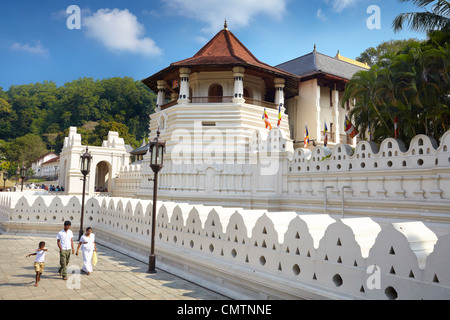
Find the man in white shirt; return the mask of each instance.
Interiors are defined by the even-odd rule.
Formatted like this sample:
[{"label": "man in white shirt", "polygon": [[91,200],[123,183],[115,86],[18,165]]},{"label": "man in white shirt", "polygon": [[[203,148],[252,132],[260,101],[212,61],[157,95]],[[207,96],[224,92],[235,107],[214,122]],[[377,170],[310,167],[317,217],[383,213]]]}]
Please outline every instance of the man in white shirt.
[{"label": "man in white shirt", "polygon": [[71,225],[71,221],[64,221],[64,229],[59,232],[57,236],[57,244],[60,251],[60,265],[59,272],[63,279],[67,281],[67,267],[69,263],[70,259],[70,253],[74,254],[73,235],[72,231],[70,229]]}]

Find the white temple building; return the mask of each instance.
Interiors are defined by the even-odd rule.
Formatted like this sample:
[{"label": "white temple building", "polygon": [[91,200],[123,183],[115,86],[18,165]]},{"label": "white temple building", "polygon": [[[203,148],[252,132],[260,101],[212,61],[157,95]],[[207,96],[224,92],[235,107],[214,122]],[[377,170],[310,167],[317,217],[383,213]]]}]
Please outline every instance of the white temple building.
[{"label": "white temple building", "polygon": [[[157,109],[149,118],[150,140],[155,138],[158,130],[167,147],[163,168],[159,175],[156,227],[157,266],[235,298],[280,299],[450,299],[450,250],[450,130],[438,141],[425,135],[414,136],[407,149],[402,141],[390,138],[379,144],[347,138],[344,121],[352,107],[352,101],[342,102],[343,88],[355,72],[367,69],[365,65],[341,56],[330,57],[320,53],[314,48],[313,52],[274,67],[260,61],[225,27],[194,56],[174,63],[142,81],[157,94]],[[130,153],[117,132],[111,132],[101,147],[88,146],[93,160],[87,183],[86,219],[96,230],[96,239],[145,262],[148,256],[153,200],[153,177],[146,142]],[[71,127],[60,156],[60,184],[66,189],[59,197],[23,196],[10,193],[0,194],[0,230],[13,232],[57,230],[64,219],[79,223],[82,186],[79,157],[86,149],[75,127]],[[305,123],[309,131],[310,145],[304,148]],[[324,123],[328,126],[328,145],[324,145]],[[137,160],[130,164],[131,155]]]}]

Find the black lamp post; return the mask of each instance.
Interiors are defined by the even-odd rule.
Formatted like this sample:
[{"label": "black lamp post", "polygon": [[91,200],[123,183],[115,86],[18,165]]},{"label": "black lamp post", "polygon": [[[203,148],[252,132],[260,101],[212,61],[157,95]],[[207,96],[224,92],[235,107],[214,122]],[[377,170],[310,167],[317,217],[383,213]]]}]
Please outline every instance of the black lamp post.
[{"label": "black lamp post", "polygon": [[8,178],[8,171],[5,170],[3,173],[3,182],[4,180],[3,192],[6,192],[6,182]]},{"label": "black lamp post", "polygon": [[82,199],[81,214],[81,218],[79,234],[79,240],[83,234],[83,230],[84,210],[85,197],[86,177],[90,171],[90,167],[92,158],[91,154],[88,151],[88,147],[86,147],[86,152],[82,155],[81,156],[81,166],[80,170],[83,175],[83,186]]},{"label": "black lamp post", "polygon": [[21,192],[23,192],[23,187],[25,176],[26,178],[27,169],[23,164],[20,170],[21,180],[22,180],[21,183]]},{"label": "black lamp post", "polygon": [[159,171],[163,168],[163,159],[165,151],[166,144],[164,140],[159,140],[160,132],[158,128],[157,136],[154,140],[150,142],[149,148],[150,154],[150,166],[154,173],[154,177],[153,182],[154,182],[153,193],[153,204],[152,221],[151,244],[151,250],[149,258],[149,266],[148,273],[156,273],[155,264],[156,264],[156,260],[154,251],[155,247],[155,235],[156,213],[158,175]]}]

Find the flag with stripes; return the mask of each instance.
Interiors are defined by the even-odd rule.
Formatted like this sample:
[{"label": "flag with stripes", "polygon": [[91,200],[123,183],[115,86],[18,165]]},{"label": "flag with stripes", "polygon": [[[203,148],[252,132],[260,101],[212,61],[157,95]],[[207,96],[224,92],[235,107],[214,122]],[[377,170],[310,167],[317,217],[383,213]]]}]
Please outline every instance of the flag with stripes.
[{"label": "flag with stripes", "polygon": [[262,119],[264,120],[266,129],[272,130],[272,127],[269,121],[269,118],[266,108],[264,108],[264,111]]},{"label": "flag with stripes", "polygon": [[306,122],[305,124],[305,133],[304,144],[304,148],[308,148],[310,140],[309,139],[309,133],[308,128]]},{"label": "flag with stripes", "polygon": [[281,109],[282,105],[280,102],[278,110],[278,125],[277,123],[278,128],[280,127],[282,119],[282,113]]},{"label": "flag with stripes", "polygon": [[358,132],[355,127],[354,127],[346,115],[345,118],[345,133],[353,139],[358,133]]}]

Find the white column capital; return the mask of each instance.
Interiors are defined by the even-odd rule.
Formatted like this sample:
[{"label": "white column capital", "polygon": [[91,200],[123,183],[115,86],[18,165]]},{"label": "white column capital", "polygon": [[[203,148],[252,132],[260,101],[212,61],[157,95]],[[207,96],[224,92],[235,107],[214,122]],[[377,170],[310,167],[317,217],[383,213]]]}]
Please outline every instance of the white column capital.
[{"label": "white column capital", "polygon": [[157,83],[157,89],[160,90],[164,90],[166,88],[167,82],[168,81],[162,80],[158,80]]},{"label": "white column capital", "polygon": [[285,79],[281,78],[277,78],[274,80],[275,88],[284,88],[285,86]]},{"label": "white column capital", "polygon": [[191,69],[189,68],[183,67],[179,69],[180,73],[180,77],[189,77],[190,73],[191,75]]},{"label": "white column capital", "polygon": [[234,67],[233,70],[234,75],[237,76],[244,76],[245,70],[245,68],[241,67]]}]

